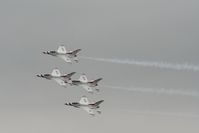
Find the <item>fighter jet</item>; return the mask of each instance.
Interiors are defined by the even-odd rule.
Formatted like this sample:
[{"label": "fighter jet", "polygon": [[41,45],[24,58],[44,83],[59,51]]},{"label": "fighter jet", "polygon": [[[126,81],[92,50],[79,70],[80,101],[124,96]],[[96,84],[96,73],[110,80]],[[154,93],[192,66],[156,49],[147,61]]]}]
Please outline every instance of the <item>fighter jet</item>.
[{"label": "fighter jet", "polygon": [[85,74],[82,74],[79,79],[80,80],[72,80],[72,83],[71,81],[70,85],[74,85],[83,87],[84,89],[90,93],[93,93],[93,89],[94,87],[96,91],[99,92],[99,89],[97,88],[98,86],[98,82],[102,80],[102,78],[101,78],[94,80],[90,80],[89,82]]},{"label": "fighter jet", "polygon": [[79,49],[72,51],[67,51],[65,47],[66,46],[61,45],[61,47],[60,45],[56,51],[47,51],[43,52],[43,54],[47,54],[52,56],[61,58],[62,59],[66,62],[68,63],[72,63],[72,61],[75,61],[77,64],[78,62],[77,54],[82,50],[80,49]]},{"label": "fighter jet", "polygon": [[66,86],[69,81],[70,83],[71,77],[76,73],[74,72],[67,74],[61,75],[60,71],[58,71],[60,70],[56,68],[54,69],[53,70],[51,74],[45,74],[37,75],[37,77],[39,77],[44,78],[49,80],[53,80],[59,84],[60,85],[64,87],[66,87]]},{"label": "fighter jet", "polygon": [[99,114],[101,114],[101,111],[99,110],[100,106],[99,105],[103,102],[105,101],[103,100],[101,100],[97,102],[91,103],[89,102],[87,97],[85,96],[81,97],[81,98],[79,102],[67,103],[65,103],[65,105],[70,106],[77,108],[81,108],[86,111],[89,115],[94,116],[95,116],[95,111]]}]

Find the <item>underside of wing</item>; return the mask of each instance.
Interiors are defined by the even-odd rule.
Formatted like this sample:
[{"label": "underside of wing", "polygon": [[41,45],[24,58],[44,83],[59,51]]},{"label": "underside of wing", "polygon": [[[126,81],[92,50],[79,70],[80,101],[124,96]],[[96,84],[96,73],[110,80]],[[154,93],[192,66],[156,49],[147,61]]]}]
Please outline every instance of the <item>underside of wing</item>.
[{"label": "underside of wing", "polygon": [[62,86],[66,86],[66,83],[62,80],[58,78],[53,79],[60,85]]},{"label": "underside of wing", "polygon": [[84,110],[90,115],[94,116],[95,115],[94,110],[89,108],[90,107],[83,107],[82,109]]},{"label": "underside of wing", "polygon": [[93,89],[87,85],[81,85],[84,89],[90,93],[93,93]]},{"label": "underside of wing", "polygon": [[59,55],[59,57],[65,61],[65,62],[70,63],[72,62],[70,58],[68,56],[64,55]]}]

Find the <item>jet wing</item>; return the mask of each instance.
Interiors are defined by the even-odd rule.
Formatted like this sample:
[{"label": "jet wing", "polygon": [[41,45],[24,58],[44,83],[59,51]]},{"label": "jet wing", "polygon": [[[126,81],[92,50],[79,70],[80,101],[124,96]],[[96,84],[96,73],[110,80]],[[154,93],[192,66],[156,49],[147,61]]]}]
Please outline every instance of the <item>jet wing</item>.
[{"label": "jet wing", "polygon": [[81,85],[84,89],[90,93],[93,93],[93,89],[87,85]]},{"label": "jet wing", "polygon": [[59,57],[65,61],[65,62],[70,63],[72,62],[70,58],[68,56],[64,55],[59,55]]},{"label": "jet wing", "polygon": [[56,81],[59,85],[64,86],[66,87],[66,83],[61,79],[57,78],[53,79],[55,80],[55,83]]},{"label": "jet wing", "polygon": [[94,110],[88,107],[82,107],[82,109],[86,111],[89,115],[94,116],[95,116]]}]

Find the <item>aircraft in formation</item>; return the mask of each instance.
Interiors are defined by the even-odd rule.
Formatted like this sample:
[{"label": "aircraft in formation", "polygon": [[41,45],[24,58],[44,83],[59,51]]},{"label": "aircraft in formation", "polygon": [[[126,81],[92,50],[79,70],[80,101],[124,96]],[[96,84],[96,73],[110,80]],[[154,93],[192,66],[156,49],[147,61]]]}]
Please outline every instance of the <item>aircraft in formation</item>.
[{"label": "aircraft in formation", "polygon": [[101,78],[94,80],[90,80],[89,82],[85,74],[82,74],[79,79],[80,80],[72,80],[71,86],[72,85],[81,86],[82,87],[87,91],[90,93],[93,93],[93,89],[94,87],[96,91],[99,92],[98,83],[98,82],[102,80],[102,78]]},{"label": "aircraft in formation", "polygon": [[76,62],[77,64],[78,62],[77,54],[82,50],[80,49],[79,49],[72,51],[67,51],[65,46],[61,45],[62,46],[59,46],[57,50],[46,51],[42,53],[45,54],[47,54],[52,56],[61,58],[62,59],[66,62],[68,63],[72,63],[72,61]]},{"label": "aircraft in formation", "polygon": [[90,93],[94,93],[93,89],[95,88],[96,91],[99,92],[98,83],[98,82],[102,80],[102,78],[101,78],[94,80],[90,80],[89,82],[85,74],[82,74],[79,79],[80,80],[72,80],[72,76],[77,73],[75,72],[70,72],[72,73],[62,75],[59,69],[57,68],[53,69],[53,70],[51,74],[38,74],[37,77],[45,78],[45,79],[49,80],[53,80],[61,86],[66,87],[67,87],[67,83],[68,84],[72,86],[79,86],[83,87],[86,91]]},{"label": "aircraft in formation", "polygon": [[57,68],[53,69],[53,70],[51,74],[41,74],[36,76],[39,77],[44,78],[48,80],[53,80],[59,84],[60,85],[64,87],[67,87],[67,83],[71,81],[71,77],[77,72],[73,72],[68,74],[61,75],[60,70]]},{"label": "aircraft in formation", "polygon": [[92,103],[91,104],[86,96],[84,96],[82,97],[81,98],[79,102],[65,103],[65,105],[70,106],[77,108],[80,108],[84,110],[90,115],[95,116],[95,111],[99,114],[101,114],[101,111],[99,110],[100,106],[99,105],[103,102],[105,101],[103,100],[102,100]]},{"label": "aircraft in formation", "polygon": [[[55,68],[51,73],[47,74],[38,74],[37,77],[44,78],[48,80],[53,80],[61,86],[66,88],[68,84],[71,86],[80,86],[84,88],[87,92],[92,94],[94,93],[93,89],[95,89],[98,93],[99,91],[98,84],[102,79],[103,78],[99,78],[95,80],[88,80],[87,76],[84,74],[80,75],[80,78],[77,80],[73,80],[72,77],[77,72],[72,72],[68,74],[61,74],[60,70],[57,68]],[[95,116],[95,112],[98,112],[96,113],[101,114],[101,111],[99,110],[100,106],[99,105],[105,100],[101,100],[97,102],[91,103],[89,102],[87,97],[85,96],[81,97],[81,98],[79,102],[66,103],[65,105],[83,109],[89,114],[92,116]],[[43,54],[47,54],[56,57],[58,57],[64,60],[65,62],[70,63],[74,62],[78,63],[78,60],[77,55],[81,50],[82,49],[78,49],[73,51],[67,51],[65,47],[66,46],[60,45],[57,50],[43,52]]]}]

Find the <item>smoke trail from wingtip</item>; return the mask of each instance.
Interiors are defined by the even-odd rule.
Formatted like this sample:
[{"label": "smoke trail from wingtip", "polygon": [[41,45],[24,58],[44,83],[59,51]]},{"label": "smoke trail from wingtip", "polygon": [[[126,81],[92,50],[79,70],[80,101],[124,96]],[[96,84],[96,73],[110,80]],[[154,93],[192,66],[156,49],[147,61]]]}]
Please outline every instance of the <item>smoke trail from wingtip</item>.
[{"label": "smoke trail from wingtip", "polygon": [[146,67],[150,67],[166,69],[180,70],[195,71],[199,71],[199,66],[190,64],[178,64],[162,62],[157,62],[145,61],[133,60],[135,59],[129,60],[130,59],[123,60],[119,59],[103,58],[99,58],[91,57],[81,56],[81,58],[91,60],[104,62],[115,63],[122,64],[133,65]]},{"label": "smoke trail from wingtip", "polygon": [[131,91],[145,93],[154,93],[159,94],[174,95],[189,96],[195,97],[199,97],[199,92],[197,91],[185,91],[177,89],[173,89],[159,88],[158,89],[152,88],[142,88],[128,87],[130,88],[125,87],[113,86],[107,85],[103,85],[105,86],[101,86],[107,88],[120,90],[127,91]]}]

